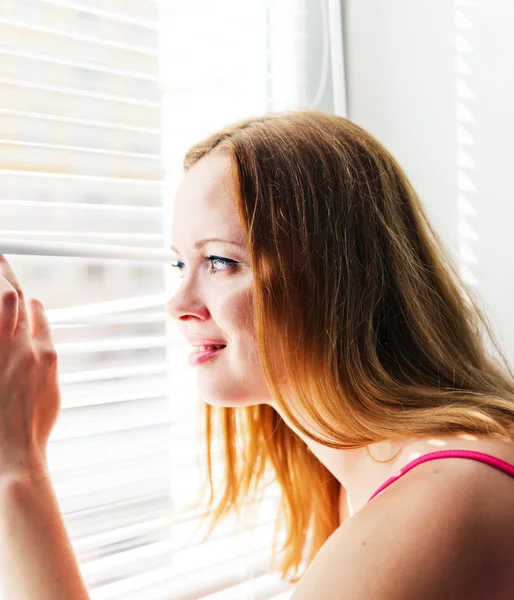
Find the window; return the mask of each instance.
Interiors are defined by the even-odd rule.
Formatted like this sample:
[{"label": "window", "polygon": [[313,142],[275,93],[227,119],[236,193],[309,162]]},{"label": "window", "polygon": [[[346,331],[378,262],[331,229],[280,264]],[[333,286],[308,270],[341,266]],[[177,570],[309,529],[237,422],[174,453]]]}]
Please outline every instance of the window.
[{"label": "window", "polygon": [[327,2],[323,1],[263,0],[250,3],[227,0],[96,2],[36,0],[0,3],[0,205],[2,226],[0,248],[9,258],[28,296],[40,297],[46,307],[58,352],[63,408],[49,446],[50,469],[60,505],[93,600],[184,600],[287,599],[292,588],[268,568],[275,497],[271,493],[256,524],[248,528],[228,521],[202,546],[195,531],[199,514],[186,508],[196,497],[200,485],[197,418],[194,376],[186,366],[184,346],[165,317],[171,206],[174,189],[181,176],[181,159],[188,145],[227,122],[264,111],[308,107],[333,110],[333,84],[329,72]]}]

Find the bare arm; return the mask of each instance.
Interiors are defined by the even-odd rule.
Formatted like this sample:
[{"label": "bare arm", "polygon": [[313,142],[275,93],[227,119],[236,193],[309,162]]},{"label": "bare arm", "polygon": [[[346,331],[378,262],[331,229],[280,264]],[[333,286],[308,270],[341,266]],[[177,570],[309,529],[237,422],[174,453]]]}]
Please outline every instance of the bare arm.
[{"label": "bare arm", "polygon": [[58,381],[57,358],[48,322],[41,303],[31,300],[29,313],[20,285],[8,262],[0,253],[0,587],[2,600],[85,600],[89,597],[67,535],[47,469],[46,446],[60,409],[60,391]]},{"label": "bare arm", "polygon": [[2,600],[90,600],[85,584],[82,579],[60,512],[52,485],[47,474],[42,470],[37,472],[0,475],[0,583]]}]

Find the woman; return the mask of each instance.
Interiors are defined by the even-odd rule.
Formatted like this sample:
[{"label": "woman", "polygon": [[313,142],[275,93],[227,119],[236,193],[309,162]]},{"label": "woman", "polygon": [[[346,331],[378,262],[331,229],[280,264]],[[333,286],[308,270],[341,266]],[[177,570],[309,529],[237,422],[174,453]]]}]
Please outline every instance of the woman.
[{"label": "woman", "polygon": [[[215,510],[215,522],[256,490],[270,464],[282,489],[282,508],[287,534],[280,568],[294,580],[303,559],[310,564],[294,590],[293,600],[370,599],[513,598],[514,592],[514,384],[507,362],[501,369],[485,350],[481,333],[493,333],[441,247],[409,182],[392,156],[365,131],[343,118],[315,112],[273,114],[229,126],[191,149],[185,159],[186,174],[177,192],[173,225],[174,268],[181,273],[180,285],[166,308],[194,349],[189,360],[198,370],[198,391],[205,402],[208,446],[217,423],[225,437],[226,486]],[[30,303],[30,330],[22,293],[6,261],[2,261],[2,340],[3,483],[0,498],[0,557],[5,600],[87,598],[48,479],[44,448],[59,408],[55,355],[42,305]]]}]

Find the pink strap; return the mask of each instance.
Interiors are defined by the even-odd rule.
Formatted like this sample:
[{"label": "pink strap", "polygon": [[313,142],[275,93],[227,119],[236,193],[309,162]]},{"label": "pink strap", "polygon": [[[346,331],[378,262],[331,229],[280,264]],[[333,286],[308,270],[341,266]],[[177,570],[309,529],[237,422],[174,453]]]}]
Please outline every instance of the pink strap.
[{"label": "pink strap", "polygon": [[469,450],[442,450],[429,453],[416,459],[409,463],[394,475],[385,481],[374,493],[369,499],[368,502],[406,473],[419,464],[432,460],[442,458],[466,458],[480,461],[488,464],[514,477],[514,465],[503,460],[485,453]]}]

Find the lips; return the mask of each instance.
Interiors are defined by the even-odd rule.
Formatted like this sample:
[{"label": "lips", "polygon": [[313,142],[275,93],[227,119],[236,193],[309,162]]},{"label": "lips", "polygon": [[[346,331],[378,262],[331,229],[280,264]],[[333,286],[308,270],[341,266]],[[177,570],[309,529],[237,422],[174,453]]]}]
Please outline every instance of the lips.
[{"label": "lips", "polygon": [[196,366],[210,360],[215,358],[222,352],[226,345],[203,345],[201,346],[197,346],[193,352],[188,356],[188,361],[191,366]]},{"label": "lips", "polygon": [[219,338],[209,337],[204,334],[194,334],[190,333],[184,337],[186,337],[187,342],[193,346],[193,352],[188,356],[188,361],[191,366],[196,366],[217,357],[227,345],[227,341]]}]

